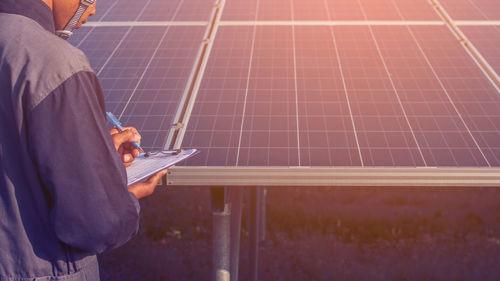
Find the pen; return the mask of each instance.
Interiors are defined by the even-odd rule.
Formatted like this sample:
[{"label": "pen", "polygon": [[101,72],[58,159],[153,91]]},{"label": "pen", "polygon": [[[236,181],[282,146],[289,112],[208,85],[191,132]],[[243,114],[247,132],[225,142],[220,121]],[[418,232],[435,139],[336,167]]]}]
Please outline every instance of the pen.
[{"label": "pen", "polygon": [[[114,124],[117,129],[121,132],[123,131],[123,128],[119,120],[110,112],[106,112],[106,114],[110,121]],[[141,147],[137,142],[132,142],[132,143],[140,152],[144,153],[144,151]]]}]

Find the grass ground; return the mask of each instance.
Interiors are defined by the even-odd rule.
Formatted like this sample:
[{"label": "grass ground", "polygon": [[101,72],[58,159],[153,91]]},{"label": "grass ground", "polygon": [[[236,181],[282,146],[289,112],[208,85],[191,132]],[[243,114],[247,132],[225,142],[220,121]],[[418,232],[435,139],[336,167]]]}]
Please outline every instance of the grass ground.
[{"label": "grass ground", "polygon": [[[268,193],[267,210],[267,238],[261,249],[260,280],[500,280],[500,189],[486,188],[271,188]],[[211,280],[211,220],[209,192],[207,188],[169,188],[157,190],[154,195],[142,201],[141,228],[139,234],[125,246],[99,256],[102,280]],[[246,214],[244,214],[241,256],[240,280],[245,280],[247,275],[247,243]]]}]

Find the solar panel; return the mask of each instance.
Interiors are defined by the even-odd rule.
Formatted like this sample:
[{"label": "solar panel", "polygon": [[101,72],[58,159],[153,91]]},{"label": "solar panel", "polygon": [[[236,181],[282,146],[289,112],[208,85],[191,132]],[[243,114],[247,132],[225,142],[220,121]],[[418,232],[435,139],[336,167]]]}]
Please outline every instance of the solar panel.
[{"label": "solar panel", "polygon": [[143,146],[148,149],[157,150],[163,148],[167,134],[173,124],[173,117],[179,104],[198,53],[205,27],[171,27],[162,42],[158,47],[158,51],[152,58],[141,79],[131,96],[122,115],[122,120],[127,124],[139,129],[144,139]]},{"label": "solar panel", "polygon": [[107,110],[111,111],[120,116],[123,123],[138,128],[143,136],[143,148],[148,149],[161,149],[165,141],[165,137],[172,124],[172,118],[181,97],[201,44],[205,27],[193,26],[167,26],[165,27],[105,27],[87,28],[87,33],[84,41],[80,41],[79,46],[89,57],[90,62],[100,79],[104,94]]},{"label": "solar panel", "polygon": [[[103,85],[107,108],[121,117],[123,122],[137,127],[142,133],[146,150],[164,148],[168,133],[169,144],[199,148],[202,153],[187,162],[187,166],[258,167],[482,167],[498,167],[500,163],[500,107],[499,92],[491,75],[485,75],[481,62],[460,44],[432,4],[441,4],[454,20],[469,19],[482,21],[455,22],[498,73],[498,27],[484,25],[496,17],[496,8],[488,0],[461,0],[451,9],[451,1],[403,0],[342,0],[338,1],[320,0],[303,1],[295,0],[226,0],[219,5],[220,21],[210,17],[215,7],[215,1],[189,0],[162,1],[150,0],[143,2],[120,0],[98,7],[103,11],[92,27],[84,28],[70,41],[86,52]],[[175,122],[181,122],[179,128],[171,129]],[[212,39],[204,39],[206,34],[214,34]]]},{"label": "solar panel", "polygon": [[68,42],[74,46],[79,46],[79,45],[86,37],[89,32],[92,28],[90,28],[84,25],[84,26],[77,30],[73,32],[73,34],[68,40]]},{"label": "solar panel", "polygon": [[114,2],[106,7],[102,7],[102,11],[97,11],[103,15],[99,18],[90,18],[91,21],[173,21],[171,20],[182,21],[208,20],[214,7],[214,1],[210,0],[175,0],[171,1],[153,0],[140,1],[130,0],[118,0],[120,1]]},{"label": "solar panel", "polygon": [[296,20],[300,21],[309,20],[315,21],[340,20],[382,20],[386,21],[393,20],[439,20],[439,16],[434,11],[431,5],[425,0],[405,0],[401,1],[385,0],[344,0],[336,1],[314,0],[307,1],[273,0],[256,0],[250,1],[236,0],[234,1],[227,1],[222,18],[223,20],[242,21],[254,20],[267,21],[283,21]]},{"label": "solar panel", "polygon": [[[432,6],[425,0],[400,0],[396,1],[392,0],[379,0],[375,1],[367,0],[359,0],[360,8],[365,15],[367,20],[385,20],[383,21],[392,20],[437,20],[439,18],[433,10]],[[334,6],[329,10],[335,10],[335,6]],[[335,4],[335,1],[331,2]]]},{"label": "solar panel", "polygon": [[[108,60],[115,50],[118,44],[124,39],[125,33],[130,32],[128,27],[110,27],[88,28],[86,26],[84,34],[76,30],[75,35],[85,34],[82,40],[70,41],[76,46],[82,50],[87,56],[92,67],[96,73],[100,73],[103,66]],[[70,40],[73,40],[72,36]]]},{"label": "solar panel", "polygon": [[[191,161],[190,165],[312,166],[499,166],[498,144],[491,140],[499,133],[496,127],[478,127],[477,123],[486,118],[493,123],[499,115],[500,95],[446,27],[369,27],[350,26],[328,27],[265,27],[255,27],[255,40],[253,27],[224,27],[220,29],[192,114],[183,144],[189,147],[199,147],[202,151],[201,156]],[[475,113],[468,111],[473,106],[479,111]]]},{"label": "solar panel", "polygon": [[500,26],[462,26],[461,29],[467,37],[485,58],[498,75],[500,72]]},{"label": "solar panel", "polygon": [[446,10],[454,20],[500,20],[500,6],[497,0],[439,0],[439,2]]}]

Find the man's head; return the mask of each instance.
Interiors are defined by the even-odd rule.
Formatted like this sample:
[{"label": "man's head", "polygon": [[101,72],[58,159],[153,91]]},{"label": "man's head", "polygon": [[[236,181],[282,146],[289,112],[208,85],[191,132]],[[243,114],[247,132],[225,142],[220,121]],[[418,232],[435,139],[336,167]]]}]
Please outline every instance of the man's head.
[{"label": "man's head", "polygon": [[[51,9],[53,13],[54,21],[56,30],[64,30],[68,23],[72,18],[75,14],[80,5],[81,1],[79,0],[41,0],[48,5]],[[80,28],[83,24],[87,22],[87,17],[95,15],[95,6],[97,2],[96,0],[92,5],[87,8],[83,14],[74,28],[76,29]]]}]

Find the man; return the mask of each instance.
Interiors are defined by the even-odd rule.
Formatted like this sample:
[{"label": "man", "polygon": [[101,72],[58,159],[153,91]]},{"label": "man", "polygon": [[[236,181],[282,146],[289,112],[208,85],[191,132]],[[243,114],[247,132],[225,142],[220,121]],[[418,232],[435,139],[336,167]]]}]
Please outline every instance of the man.
[{"label": "man", "polygon": [[66,38],[95,12],[95,2],[74,0],[0,0],[0,280],[63,280],[67,281],[84,280],[99,280],[96,254],[123,244],[137,232],[139,213],[138,199],[151,194],[165,171],[156,174],[145,183],[136,184],[127,189],[125,168],[139,153],[130,143],[141,140],[138,133],[133,127],[121,133],[116,130],[108,131],[105,125],[105,111],[103,97],[99,83],[84,54],[56,35]]}]

